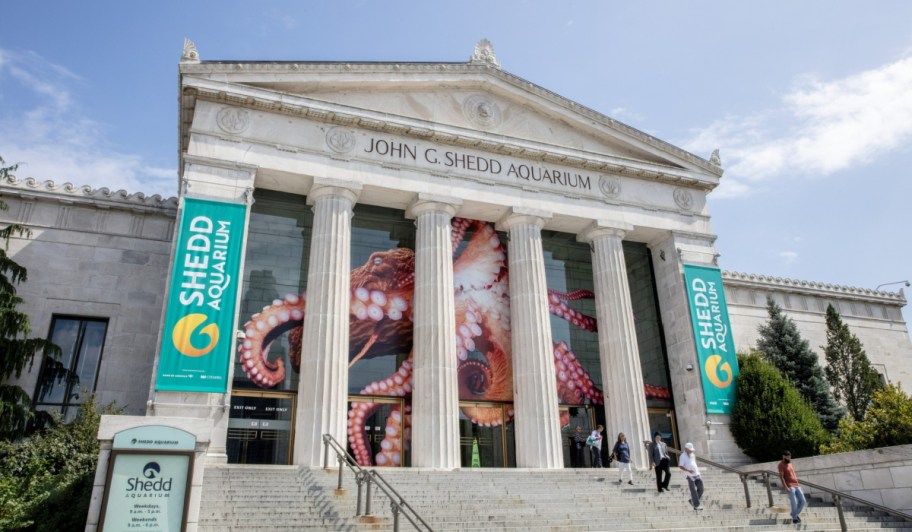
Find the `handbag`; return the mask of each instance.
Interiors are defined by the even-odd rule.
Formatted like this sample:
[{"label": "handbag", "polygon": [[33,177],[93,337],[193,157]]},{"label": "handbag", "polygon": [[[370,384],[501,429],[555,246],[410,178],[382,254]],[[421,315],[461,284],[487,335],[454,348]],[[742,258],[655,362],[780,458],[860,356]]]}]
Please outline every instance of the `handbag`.
[{"label": "handbag", "polygon": [[592,446],[593,446],[596,440],[591,436],[589,436],[586,441],[586,445],[591,447]]}]

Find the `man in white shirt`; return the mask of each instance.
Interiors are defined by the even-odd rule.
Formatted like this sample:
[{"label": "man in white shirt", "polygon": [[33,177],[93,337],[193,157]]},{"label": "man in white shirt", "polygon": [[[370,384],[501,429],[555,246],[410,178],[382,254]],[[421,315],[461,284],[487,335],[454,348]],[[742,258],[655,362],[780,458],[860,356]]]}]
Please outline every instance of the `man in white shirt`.
[{"label": "man in white shirt", "polygon": [[688,441],[685,446],[685,452],[679,456],[679,468],[684,471],[686,476],[692,497],[691,502],[695,510],[703,510],[700,501],[704,490],[704,486],[701,477],[694,452],[694,445]]}]

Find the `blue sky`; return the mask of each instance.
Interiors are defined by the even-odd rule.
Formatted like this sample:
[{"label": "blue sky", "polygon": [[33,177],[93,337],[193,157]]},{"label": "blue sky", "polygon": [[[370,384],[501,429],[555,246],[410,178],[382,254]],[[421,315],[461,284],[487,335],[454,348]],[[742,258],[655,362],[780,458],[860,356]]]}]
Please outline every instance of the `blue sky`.
[{"label": "blue sky", "polygon": [[17,176],[171,196],[177,191],[177,68],[184,36],[196,42],[203,60],[312,60],[467,61],[478,38],[491,39],[503,69],[701,156],[719,147],[726,172],[709,201],[723,269],[867,288],[912,277],[912,248],[908,232],[912,189],[912,2],[767,1],[754,3],[722,1],[604,1],[322,2],[47,2],[5,2],[0,47],[0,157],[23,164]]}]

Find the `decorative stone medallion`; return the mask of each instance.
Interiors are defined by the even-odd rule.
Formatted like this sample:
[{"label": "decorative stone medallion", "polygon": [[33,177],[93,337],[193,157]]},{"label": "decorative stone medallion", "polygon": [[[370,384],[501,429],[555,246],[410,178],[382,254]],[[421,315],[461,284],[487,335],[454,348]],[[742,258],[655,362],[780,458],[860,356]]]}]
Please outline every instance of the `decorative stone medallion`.
[{"label": "decorative stone medallion", "polygon": [[246,130],[250,122],[250,114],[247,110],[229,107],[220,110],[217,115],[217,125],[224,131],[231,134],[238,134]]},{"label": "decorative stone medallion", "polygon": [[337,153],[346,153],[352,151],[356,144],[356,139],[353,131],[343,127],[333,127],[326,132],[326,143],[330,149]]},{"label": "decorative stone medallion", "polygon": [[599,187],[602,193],[607,197],[612,199],[618,197],[621,192],[621,186],[620,182],[617,178],[603,175],[599,179]]},{"label": "decorative stone medallion", "polygon": [[690,191],[682,188],[675,188],[673,195],[675,203],[682,209],[688,211],[692,210],[693,202],[693,197]]},{"label": "decorative stone medallion", "polygon": [[492,129],[498,127],[501,123],[502,118],[500,109],[496,102],[490,98],[484,95],[473,95],[466,98],[463,104],[463,112],[465,116],[469,121],[478,126],[485,129]]}]

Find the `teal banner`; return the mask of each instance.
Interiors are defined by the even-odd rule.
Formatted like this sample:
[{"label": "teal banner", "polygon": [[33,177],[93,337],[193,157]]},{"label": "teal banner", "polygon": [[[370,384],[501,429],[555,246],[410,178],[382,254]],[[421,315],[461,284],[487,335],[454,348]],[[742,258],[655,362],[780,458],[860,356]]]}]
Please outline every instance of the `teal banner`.
[{"label": "teal banner", "polygon": [[722,282],[721,271],[717,268],[684,264],[684,274],[693,328],[707,409],[707,413],[730,414],[734,399],[735,389],[734,383],[738,373],[737,359]]},{"label": "teal banner", "polygon": [[172,272],[156,382],[156,390],[224,393],[227,389],[227,377],[234,350],[235,309],[240,278],[240,266],[247,205],[190,198],[184,198],[179,231]]}]

